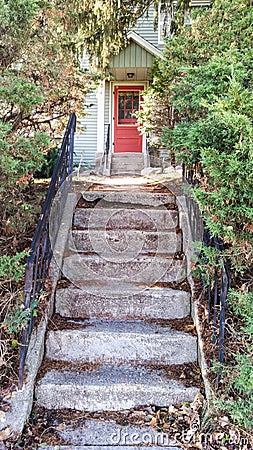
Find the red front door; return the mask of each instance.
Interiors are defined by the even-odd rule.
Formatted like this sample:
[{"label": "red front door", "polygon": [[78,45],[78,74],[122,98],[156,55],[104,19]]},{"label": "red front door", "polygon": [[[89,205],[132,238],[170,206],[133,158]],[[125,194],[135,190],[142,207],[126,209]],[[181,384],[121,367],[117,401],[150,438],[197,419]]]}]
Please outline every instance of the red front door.
[{"label": "red front door", "polygon": [[114,152],[142,152],[142,135],[139,133],[137,120],[134,113],[140,109],[140,99],[144,86],[116,86],[114,92]]}]

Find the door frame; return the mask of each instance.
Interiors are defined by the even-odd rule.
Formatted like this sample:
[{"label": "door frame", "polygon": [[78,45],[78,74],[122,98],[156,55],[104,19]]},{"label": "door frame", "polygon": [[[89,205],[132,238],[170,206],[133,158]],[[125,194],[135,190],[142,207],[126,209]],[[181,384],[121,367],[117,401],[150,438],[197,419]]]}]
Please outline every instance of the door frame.
[{"label": "door frame", "polygon": [[[114,153],[114,138],[115,116],[115,102],[114,93],[115,87],[123,87],[125,86],[131,88],[131,86],[136,87],[144,87],[144,91],[147,87],[147,81],[122,81],[118,82],[114,81],[115,82],[111,82],[111,91],[110,100],[111,122],[111,144],[112,142],[111,148],[111,152]],[[145,152],[146,146],[146,133],[144,133],[142,137],[143,137],[142,142],[142,153]]]}]

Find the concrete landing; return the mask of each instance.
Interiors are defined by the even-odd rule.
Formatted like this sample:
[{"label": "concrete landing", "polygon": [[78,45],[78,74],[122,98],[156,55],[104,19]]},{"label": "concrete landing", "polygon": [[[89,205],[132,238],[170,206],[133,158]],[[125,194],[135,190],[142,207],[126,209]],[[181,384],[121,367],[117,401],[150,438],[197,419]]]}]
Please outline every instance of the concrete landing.
[{"label": "concrete landing", "polygon": [[123,206],[128,208],[135,207],[156,207],[164,205],[172,204],[176,204],[176,200],[175,195],[171,194],[158,193],[154,192],[145,192],[135,191],[129,192],[111,191],[90,192],[85,191],[82,195],[83,199],[88,202],[99,202],[99,206],[104,207],[107,205],[108,208],[111,203],[111,207],[116,205],[117,203],[119,207]]}]

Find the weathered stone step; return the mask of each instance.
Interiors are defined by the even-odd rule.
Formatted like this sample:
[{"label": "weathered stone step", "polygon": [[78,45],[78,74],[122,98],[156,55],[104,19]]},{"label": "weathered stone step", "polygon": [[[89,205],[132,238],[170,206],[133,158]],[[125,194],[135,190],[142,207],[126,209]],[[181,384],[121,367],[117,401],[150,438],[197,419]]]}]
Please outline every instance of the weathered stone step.
[{"label": "weathered stone step", "polygon": [[122,206],[123,203],[126,208],[137,207],[157,207],[170,204],[176,204],[176,200],[175,195],[171,194],[161,193],[152,193],[140,191],[130,191],[132,192],[124,191],[89,191],[85,191],[82,195],[83,199],[88,202],[93,202],[95,201],[104,206],[107,204]]},{"label": "weathered stone step", "polygon": [[170,319],[186,317],[190,314],[190,301],[189,294],[185,291],[166,288],[153,288],[147,289],[129,285],[128,286],[119,284],[114,285],[110,282],[107,286],[103,287],[99,286],[88,286],[82,289],[79,289],[73,286],[63,289],[58,289],[56,292],[55,305],[56,313],[64,317],[81,318],[112,318],[124,319],[131,318],[136,319],[155,318]]},{"label": "weathered stone step", "polygon": [[[66,423],[66,419],[63,427],[59,430],[59,423],[57,419],[53,421],[52,425],[60,438],[72,445],[71,449],[75,448],[94,449],[128,449],[128,450],[141,448],[142,450],[149,449],[157,449],[157,447],[146,447],[146,445],[157,445],[164,450],[167,449],[179,450],[179,449],[174,438],[164,431],[159,431],[155,428],[151,428],[147,426],[140,427],[132,425],[120,425],[112,420],[108,421],[104,420],[85,420],[84,424],[79,422],[78,425]],[[143,411],[139,411],[139,416],[137,411],[136,418],[143,418]],[[85,445],[85,447],[75,447],[76,445],[81,446]]]},{"label": "weathered stone step", "polygon": [[144,164],[143,160],[127,159],[129,160],[123,159],[117,160],[113,159],[112,161],[111,168],[113,170],[117,169],[118,170],[122,169],[122,170],[131,168],[136,170],[138,169],[142,169],[144,168]]},{"label": "weathered stone step", "polygon": [[68,250],[75,252],[75,251],[88,252],[95,252],[99,254],[104,254],[108,255],[112,254],[121,256],[122,252],[135,255],[141,253],[152,253],[172,255],[181,251],[182,241],[182,237],[181,233],[171,232],[159,232],[132,230],[92,230],[74,230],[70,231],[68,243]]},{"label": "weathered stone step", "polygon": [[111,162],[111,167],[114,166],[116,166],[120,168],[121,165],[128,166],[126,165],[135,166],[133,165],[140,166],[138,165],[144,166],[144,160],[142,156],[142,158],[138,158],[132,157],[131,156],[127,158],[123,157],[117,157],[119,158],[112,157]]},{"label": "weathered stone step", "polygon": [[115,159],[121,159],[125,158],[128,159],[130,157],[134,158],[139,159],[143,158],[143,153],[139,152],[119,152],[117,153],[113,153],[112,156]]},{"label": "weathered stone step", "polygon": [[117,169],[111,168],[111,170],[110,175],[113,176],[136,176],[141,175],[142,169],[143,171],[144,166],[141,166],[141,167],[133,169]]},{"label": "weathered stone step", "polygon": [[107,255],[91,255],[75,254],[65,258],[62,270],[65,277],[78,287],[83,286],[88,282],[99,280],[101,282],[116,281],[132,283],[149,283],[149,287],[159,281],[164,282],[182,281],[186,277],[185,259],[174,259],[167,257],[156,256],[152,257],[138,255],[135,257],[130,256],[129,260],[127,260],[127,254],[105,256]]},{"label": "weathered stone step", "polygon": [[143,157],[141,158],[131,157],[131,156],[127,158],[122,157],[120,158],[116,158],[112,157],[111,164],[111,168],[113,168],[115,167],[119,169],[122,167],[133,167],[139,168],[139,167],[143,168],[144,166],[144,161]]},{"label": "weathered stone step", "polygon": [[85,229],[100,229],[109,230],[122,229],[147,231],[165,231],[174,230],[178,225],[178,211],[174,210],[167,210],[166,208],[158,209],[129,209],[109,208],[95,207],[94,209],[88,208],[77,208],[74,215],[73,225]]},{"label": "weathered stone step", "polygon": [[146,363],[162,365],[177,365],[197,361],[197,341],[195,337],[187,333],[173,331],[167,326],[145,323],[141,321],[113,321],[97,320],[87,321],[78,322],[83,325],[83,329],[71,329],[71,321],[66,321],[66,330],[49,331],[46,343],[46,357],[56,360],[88,362],[97,363],[113,363],[117,364],[122,363],[129,364]]},{"label": "weathered stone step", "polygon": [[134,408],[139,405],[154,405],[165,406],[193,401],[195,396],[200,390],[195,387],[186,387],[174,380],[169,380],[163,375],[161,371],[151,371],[141,367],[101,365],[97,370],[92,370],[88,372],[75,371],[59,371],[53,370],[49,372],[38,382],[35,393],[38,405],[51,409],[62,409],[66,408],[82,411],[117,411]]}]

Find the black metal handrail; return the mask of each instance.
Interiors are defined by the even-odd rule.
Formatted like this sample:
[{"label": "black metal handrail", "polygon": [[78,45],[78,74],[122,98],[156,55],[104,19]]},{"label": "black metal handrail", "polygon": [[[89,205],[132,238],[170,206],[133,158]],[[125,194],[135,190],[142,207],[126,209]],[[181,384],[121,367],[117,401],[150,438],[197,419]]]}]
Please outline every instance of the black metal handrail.
[{"label": "black metal handrail", "polygon": [[107,129],[107,135],[105,149],[105,153],[107,157],[108,157],[110,149],[110,124],[108,124]]},{"label": "black metal handrail", "polygon": [[[227,297],[231,281],[227,260],[222,254],[224,250],[224,245],[222,240],[216,236],[211,236],[210,231],[203,226],[202,238],[203,244],[207,247],[217,248],[218,252],[215,262],[214,274],[211,280],[201,279],[202,289],[202,299],[208,301],[208,325],[213,328],[212,333],[212,338],[213,344],[218,346],[218,351],[217,358],[220,363],[224,363],[225,357],[225,329],[226,309]],[[183,182],[193,186],[199,186],[204,175],[203,169],[198,165],[188,168],[183,164]],[[187,196],[187,202],[190,224],[193,236],[197,235],[195,231],[200,229],[199,222],[201,220],[201,214],[197,204],[191,196]],[[202,256],[208,266],[209,263],[203,251]],[[218,384],[220,379],[219,375]]]},{"label": "black metal handrail", "polygon": [[[223,258],[224,245],[221,239],[211,236],[209,232],[205,228],[203,240],[205,246],[214,248],[218,250],[218,254],[215,258],[215,265],[213,279],[208,282],[202,280],[202,296],[203,300],[208,299],[208,325],[213,327],[212,338],[212,342],[214,345],[218,345],[218,361],[224,364],[225,351],[224,347],[225,341],[225,328],[226,308],[227,296],[231,281],[227,258]],[[206,262],[208,265],[208,260]]]},{"label": "black metal handrail", "polygon": [[34,323],[34,313],[37,304],[43,292],[48,273],[49,266],[52,258],[53,249],[49,234],[49,220],[51,207],[56,194],[66,180],[69,184],[69,189],[71,188],[73,167],[74,137],[76,126],[76,115],[71,112],[56,163],[45,201],[43,206],[41,215],[35,231],[31,246],[30,253],[27,259],[25,273],[25,286],[24,284],[25,298],[24,309],[27,320],[26,326],[23,328],[21,341],[19,367],[19,388],[22,388],[24,380],[24,370],[28,347]]}]

